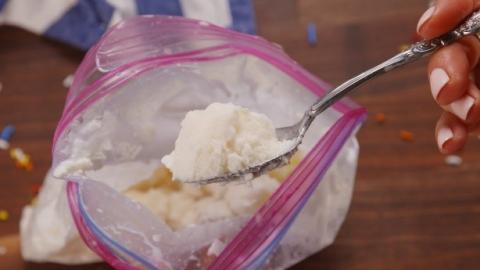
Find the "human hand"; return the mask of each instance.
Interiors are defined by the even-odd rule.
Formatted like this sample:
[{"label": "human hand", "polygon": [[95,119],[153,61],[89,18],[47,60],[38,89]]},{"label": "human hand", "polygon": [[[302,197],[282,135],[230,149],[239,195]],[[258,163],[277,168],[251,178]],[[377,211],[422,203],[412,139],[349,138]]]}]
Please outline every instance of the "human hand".
[{"label": "human hand", "polygon": [[[444,111],[437,123],[435,132],[439,149],[444,154],[453,153],[462,149],[468,138],[468,134],[480,130],[480,92],[479,88],[480,78],[480,42],[477,36],[468,36],[455,43],[440,49],[429,59],[428,70],[431,91],[435,100]],[[480,8],[480,0],[437,0],[422,16],[418,22],[417,31],[419,35],[426,39],[434,38],[453,29],[472,13]]]}]

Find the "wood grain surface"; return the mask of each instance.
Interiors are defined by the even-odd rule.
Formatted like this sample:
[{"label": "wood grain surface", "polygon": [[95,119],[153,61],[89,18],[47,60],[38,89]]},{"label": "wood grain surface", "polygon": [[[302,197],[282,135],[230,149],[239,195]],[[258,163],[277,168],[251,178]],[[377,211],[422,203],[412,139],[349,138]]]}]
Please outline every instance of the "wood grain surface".
[{"label": "wood grain surface", "polygon": [[[387,116],[385,125],[379,125],[369,118],[358,135],[361,147],[357,179],[351,210],[334,244],[296,266],[292,269],[480,269],[480,141],[473,136],[462,156],[465,162],[459,167],[448,167],[436,149],[433,133],[435,122],[440,112],[431,98],[426,77],[425,60],[380,78],[357,90],[353,98],[368,109],[371,116],[380,112]],[[15,168],[6,151],[0,151],[0,209],[9,210],[10,218],[0,224],[0,244],[7,247],[7,254],[0,256],[0,269],[111,269],[105,264],[71,267],[52,264],[35,264],[22,261],[18,246],[18,225],[22,207],[32,199],[32,185],[41,182],[50,165],[51,159],[50,151],[53,132],[62,110],[66,93],[61,81],[76,68],[83,56],[82,52],[12,27],[0,26],[0,80],[4,89],[0,92],[0,127],[10,123],[17,128],[11,145],[20,147],[32,156],[36,167],[31,173]],[[427,0],[254,0],[259,34],[283,46],[287,53],[313,73],[334,85],[396,53],[401,43],[409,43],[417,21],[427,5]],[[310,21],[317,24],[319,43],[313,48],[306,43],[306,26]],[[414,142],[403,142],[400,138],[400,130],[412,131],[414,135]]]}]

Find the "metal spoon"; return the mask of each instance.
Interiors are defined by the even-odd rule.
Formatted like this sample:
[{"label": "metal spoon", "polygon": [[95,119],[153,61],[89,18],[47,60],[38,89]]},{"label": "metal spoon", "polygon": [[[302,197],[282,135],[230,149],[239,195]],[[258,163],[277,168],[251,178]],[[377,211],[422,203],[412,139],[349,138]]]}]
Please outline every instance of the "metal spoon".
[{"label": "metal spoon", "polygon": [[247,180],[263,174],[271,170],[284,165],[288,163],[291,157],[297,150],[303,139],[306,132],[315,118],[317,116],[361,84],[379,75],[384,74],[396,68],[415,61],[423,57],[431,54],[440,48],[448,45],[466,36],[479,33],[480,27],[480,12],[475,12],[458,27],[454,30],[434,39],[418,42],[413,44],[406,50],[400,53],[380,64],[360,74],[338,86],[327,93],[309,108],[299,122],[291,126],[276,129],[276,133],[279,139],[284,140],[295,140],[290,150],[278,156],[259,165],[253,166],[240,171],[207,179],[203,179],[192,181],[189,183],[203,184],[227,182],[246,179]]}]

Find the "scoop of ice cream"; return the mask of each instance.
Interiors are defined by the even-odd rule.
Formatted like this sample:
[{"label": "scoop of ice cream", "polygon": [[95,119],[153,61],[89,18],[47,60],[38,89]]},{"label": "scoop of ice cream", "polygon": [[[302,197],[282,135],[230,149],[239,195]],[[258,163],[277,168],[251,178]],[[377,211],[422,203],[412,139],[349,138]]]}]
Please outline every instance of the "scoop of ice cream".
[{"label": "scoop of ice cream", "polygon": [[161,162],[172,171],[174,179],[184,181],[192,181],[205,179],[223,175],[232,172],[236,172],[249,167],[258,165],[288,151],[293,142],[287,140],[281,141],[277,138],[272,121],[265,115],[249,111],[248,109],[232,104],[213,103],[204,110],[196,110],[188,112],[181,124],[181,128],[173,152],[163,158]]}]

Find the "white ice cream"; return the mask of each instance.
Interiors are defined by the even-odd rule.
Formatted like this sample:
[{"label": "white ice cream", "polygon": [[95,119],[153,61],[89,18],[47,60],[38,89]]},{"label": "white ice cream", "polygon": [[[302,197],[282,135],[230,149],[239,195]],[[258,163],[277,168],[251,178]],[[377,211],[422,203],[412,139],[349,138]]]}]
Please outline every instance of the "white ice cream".
[{"label": "white ice cream", "polygon": [[173,152],[163,158],[162,162],[172,171],[174,179],[184,181],[192,181],[210,178],[241,170],[253,166],[258,165],[286,152],[292,147],[292,141],[281,141],[277,138],[272,121],[265,115],[249,111],[248,109],[232,104],[213,103],[204,110],[196,110],[188,112],[181,124],[179,135],[175,143],[175,148]]}]

